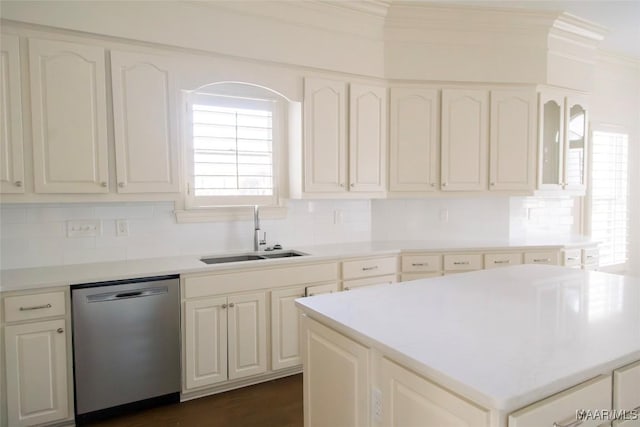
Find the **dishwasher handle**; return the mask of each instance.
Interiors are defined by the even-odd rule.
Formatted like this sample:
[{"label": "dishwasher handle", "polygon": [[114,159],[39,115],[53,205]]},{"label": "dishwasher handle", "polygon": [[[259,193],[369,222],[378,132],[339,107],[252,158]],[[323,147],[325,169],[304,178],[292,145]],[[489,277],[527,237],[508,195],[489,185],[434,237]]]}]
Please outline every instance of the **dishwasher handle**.
[{"label": "dishwasher handle", "polygon": [[90,303],[98,302],[115,301],[124,299],[146,297],[165,294],[168,293],[168,286],[162,286],[160,287],[152,287],[143,289],[127,291],[114,292],[95,294],[87,296],[87,302]]}]

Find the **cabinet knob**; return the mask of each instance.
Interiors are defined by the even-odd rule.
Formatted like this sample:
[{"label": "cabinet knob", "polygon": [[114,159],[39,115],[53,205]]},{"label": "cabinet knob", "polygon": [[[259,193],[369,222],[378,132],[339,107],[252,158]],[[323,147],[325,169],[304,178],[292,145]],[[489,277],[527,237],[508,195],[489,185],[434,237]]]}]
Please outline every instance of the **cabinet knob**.
[{"label": "cabinet knob", "polygon": [[60,334],[64,332],[63,328],[59,328],[55,331]]},{"label": "cabinet knob", "polygon": [[123,182],[119,182],[118,185],[118,187],[123,188],[124,188],[126,184]]},{"label": "cabinet knob", "polygon": [[101,185],[103,187],[107,187],[107,183],[105,182],[101,182],[100,186]]},{"label": "cabinet knob", "polygon": [[345,287],[344,290],[344,291],[348,291],[351,289],[349,287]]},{"label": "cabinet knob", "polygon": [[236,305],[233,303],[229,303],[229,307],[232,308]]},{"label": "cabinet knob", "polygon": [[226,304],[222,304],[221,308],[222,306],[222,309],[226,309],[227,308],[227,304],[225,303]]},{"label": "cabinet knob", "polygon": [[435,187],[435,183],[431,183],[430,185],[431,187]]},{"label": "cabinet knob", "polygon": [[23,184],[22,181],[17,181],[14,183],[16,187],[22,187]]},{"label": "cabinet knob", "polygon": [[350,186],[353,187],[356,185],[353,183],[351,183]]},{"label": "cabinet knob", "polygon": [[339,183],[340,187],[344,188],[345,187],[344,183],[340,183],[340,185]]},{"label": "cabinet knob", "polygon": [[490,184],[491,186],[495,186],[497,184],[495,182],[491,182]]},{"label": "cabinet knob", "polygon": [[445,181],[443,184],[442,182],[442,187],[446,187],[447,185],[447,184]]}]

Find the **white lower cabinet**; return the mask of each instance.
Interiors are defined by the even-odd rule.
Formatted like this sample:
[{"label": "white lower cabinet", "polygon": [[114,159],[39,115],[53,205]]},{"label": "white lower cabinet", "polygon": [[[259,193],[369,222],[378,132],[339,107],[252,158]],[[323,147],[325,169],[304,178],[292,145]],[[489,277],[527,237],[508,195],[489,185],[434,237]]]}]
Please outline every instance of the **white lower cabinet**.
[{"label": "white lower cabinet", "polygon": [[69,414],[67,374],[67,333],[64,319],[14,325],[5,327],[5,349],[7,392],[8,426],[30,426],[66,419]]},{"label": "white lower cabinet", "polygon": [[603,424],[603,420],[587,418],[579,423],[577,411],[581,409],[588,410],[599,410],[611,408],[612,385],[611,375],[602,375],[533,404],[511,414],[508,420],[508,427],[541,427],[545,426],[554,427],[567,426],[598,427]]},{"label": "white lower cabinet", "polygon": [[524,253],[524,264],[540,264],[555,265],[559,265],[559,259],[560,255],[558,251],[547,251],[543,252],[528,252]]},{"label": "white lower cabinet", "polygon": [[432,382],[427,380],[383,357],[380,367],[380,390],[383,397],[382,404],[382,425],[387,427],[428,426],[468,426],[481,427],[490,425],[490,411],[461,398]]},{"label": "white lower cabinet", "polygon": [[621,419],[615,421],[613,425],[617,427],[636,427],[640,426],[640,360],[627,366],[615,370],[613,374],[613,409],[616,411],[630,411]]},{"label": "white lower cabinet", "polygon": [[296,366],[301,364],[299,345],[299,312],[295,305],[295,299],[305,297],[305,287],[301,286],[293,288],[275,290],[271,292],[271,336],[272,340],[271,357],[271,369],[276,370]]},{"label": "white lower cabinet", "polygon": [[369,359],[368,348],[308,318],[303,315],[303,344],[302,348],[304,365],[303,375],[304,423],[305,427],[354,426],[370,426],[369,413]]},{"label": "white lower cabinet", "polygon": [[264,291],[255,293],[232,295],[185,302],[185,359],[184,363],[186,388],[190,389],[214,384],[225,381],[263,373],[267,371],[267,355],[266,340],[267,334],[266,311],[266,297]]}]

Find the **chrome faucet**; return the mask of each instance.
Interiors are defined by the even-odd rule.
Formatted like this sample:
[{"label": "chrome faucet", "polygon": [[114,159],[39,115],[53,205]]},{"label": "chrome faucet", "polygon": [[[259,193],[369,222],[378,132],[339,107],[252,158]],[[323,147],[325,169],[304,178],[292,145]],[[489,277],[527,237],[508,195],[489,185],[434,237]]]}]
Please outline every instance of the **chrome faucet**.
[{"label": "chrome faucet", "polygon": [[263,232],[263,240],[260,239],[260,233],[261,229],[260,229],[259,206],[255,204],[254,209],[254,251],[258,251],[260,245],[266,245],[266,232]]}]

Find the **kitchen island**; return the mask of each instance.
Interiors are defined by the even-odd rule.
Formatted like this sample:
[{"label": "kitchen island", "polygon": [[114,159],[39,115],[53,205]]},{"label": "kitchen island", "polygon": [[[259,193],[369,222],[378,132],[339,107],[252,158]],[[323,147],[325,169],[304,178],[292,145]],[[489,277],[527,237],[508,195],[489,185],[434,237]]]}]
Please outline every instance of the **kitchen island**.
[{"label": "kitchen island", "polygon": [[584,410],[585,426],[607,425],[612,416],[594,411],[617,410],[613,417],[636,426],[640,394],[640,281],[636,278],[550,266],[521,265],[390,285],[375,286],[350,292],[299,299],[295,302],[302,311],[302,346],[304,369],[305,426],[430,426],[461,425],[503,427],[576,425],[577,410]]}]

